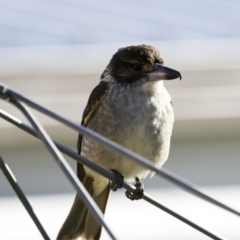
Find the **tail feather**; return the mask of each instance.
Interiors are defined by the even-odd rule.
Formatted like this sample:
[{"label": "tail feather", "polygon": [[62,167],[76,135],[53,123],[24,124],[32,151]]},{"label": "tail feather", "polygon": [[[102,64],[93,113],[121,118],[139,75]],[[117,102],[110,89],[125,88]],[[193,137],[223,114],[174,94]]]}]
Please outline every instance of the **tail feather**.
[{"label": "tail feather", "polygon": [[[88,210],[86,217],[85,227],[84,232],[86,239],[96,240],[100,239],[100,237],[102,229],[101,225],[98,224],[98,223],[89,211]],[[98,206],[104,214],[106,209],[106,207],[110,194],[110,187],[108,184],[106,187],[98,196],[94,197],[94,199]]]},{"label": "tail feather", "polygon": [[[57,239],[58,240],[66,240],[75,239],[81,235],[83,233],[84,229],[85,221],[87,214],[87,208],[81,199],[79,195],[76,195],[76,197],[72,207],[65,221],[58,234]],[[92,183],[93,179],[85,175],[85,176],[82,182],[85,187],[89,193],[90,194],[92,195],[93,189],[93,185]]]},{"label": "tail feather", "polygon": [[[91,214],[81,199],[79,195],[77,195],[74,202],[69,214],[66,219],[57,236],[57,240],[71,240],[76,239],[81,236],[88,240],[99,240],[100,238],[102,228]],[[93,197],[93,179],[85,175],[82,181],[83,184],[98,206],[104,214],[106,209],[106,207],[110,194],[110,187],[108,184],[106,187],[99,195]]]}]

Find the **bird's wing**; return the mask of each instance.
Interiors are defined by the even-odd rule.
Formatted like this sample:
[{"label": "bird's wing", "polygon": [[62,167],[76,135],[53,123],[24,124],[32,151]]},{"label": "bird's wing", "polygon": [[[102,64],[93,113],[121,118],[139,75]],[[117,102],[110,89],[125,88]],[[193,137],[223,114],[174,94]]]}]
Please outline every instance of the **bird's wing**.
[{"label": "bird's wing", "polygon": [[[97,108],[106,94],[107,93],[108,83],[103,81],[101,81],[93,90],[90,95],[87,105],[84,110],[81,124],[82,125],[86,127],[94,112]],[[80,164],[78,164],[77,169],[77,174],[80,180],[83,180],[85,173],[83,166]],[[81,153],[81,149],[82,141],[83,136],[79,134],[77,146],[79,155]]]},{"label": "bird's wing", "polygon": [[87,126],[88,123],[93,113],[99,105],[101,101],[104,97],[106,94],[108,86],[108,83],[103,81],[101,81],[93,90],[90,95],[87,105],[83,113],[83,116],[81,124],[85,126]]},{"label": "bird's wing", "polygon": [[[57,240],[74,239],[83,234],[92,236],[86,239],[99,239],[101,232],[101,227],[91,214],[88,211],[86,206],[79,195],[77,194],[73,205],[65,221],[58,234]],[[91,118],[94,112],[97,108],[106,94],[107,90],[107,83],[102,81],[92,90],[86,107],[84,111],[82,120],[81,125],[86,126]],[[91,196],[93,193],[93,179],[85,174],[85,171],[82,164],[77,163],[77,173],[78,177]],[[109,184],[99,196],[95,196],[94,199],[99,207],[104,214],[110,192],[110,188]],[[82,136],[83,135],[79,135],[78,142],[78,153],[81,154]]]}]

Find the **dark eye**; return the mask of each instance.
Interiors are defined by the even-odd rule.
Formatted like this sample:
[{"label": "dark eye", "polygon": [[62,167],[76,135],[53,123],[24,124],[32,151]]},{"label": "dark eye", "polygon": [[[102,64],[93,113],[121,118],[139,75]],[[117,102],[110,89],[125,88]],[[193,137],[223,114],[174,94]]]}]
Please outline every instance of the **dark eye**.
[{"label": "dark eye", "polygon": [[136,71],[140,71],[142,68],[141,64],[133,64],[132,67],[133,70]]}]

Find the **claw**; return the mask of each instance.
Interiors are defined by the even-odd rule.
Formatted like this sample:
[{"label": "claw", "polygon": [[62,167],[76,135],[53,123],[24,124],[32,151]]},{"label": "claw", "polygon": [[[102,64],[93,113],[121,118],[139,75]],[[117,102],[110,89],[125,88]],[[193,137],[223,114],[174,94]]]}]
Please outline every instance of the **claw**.
[{"label": "claw", "polygon": [[110,183],[110,187],[112,191],[116,191],[118,188],[122,188],[123,186],[124,176],[122,174],[115,170],[111,170],[115,176],[115,180]]},{"label": "claw", "polygon": [[137,176],[136,179],[135,177],[136,183],[133,185],[137,188],[136,189],[134,192],[130,192],[128,189],[125,193],[126,197],[130,199],[131,200],[138,200],[143,198],[144,194],[144,186],[143,184]]}]

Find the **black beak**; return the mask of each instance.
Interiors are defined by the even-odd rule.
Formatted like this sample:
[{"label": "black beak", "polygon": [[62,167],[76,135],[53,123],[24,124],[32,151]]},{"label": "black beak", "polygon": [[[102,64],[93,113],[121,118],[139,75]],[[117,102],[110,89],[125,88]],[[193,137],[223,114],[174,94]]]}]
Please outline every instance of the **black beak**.
[{"label": "black beak", "polygon": [[156,63],[153,70],[149,75],[150,80],[171,80],[175,79],[180,78],[180,81],[182,78],[181,73],[175,70],[164,66],[158,63]]}]

